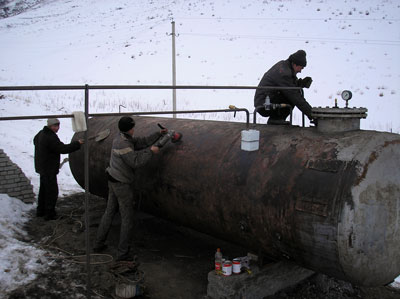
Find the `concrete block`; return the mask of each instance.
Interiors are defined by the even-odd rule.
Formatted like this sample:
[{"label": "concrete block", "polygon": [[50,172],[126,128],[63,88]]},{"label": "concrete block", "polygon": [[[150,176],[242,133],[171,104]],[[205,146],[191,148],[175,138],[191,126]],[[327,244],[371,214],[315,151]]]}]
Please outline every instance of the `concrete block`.
[{"label": "concrete block", "polygon": [[217,275],[214,270],[208,273],[208,279],[207,296],[214,299],[239,299],[243,298],[250,299],[255,299],[262,298],[276,294],[279,291],[294,286],[315,273],[313,271],[303,268],[293,263],[284,261],[266,265],[260,269],[258,266],[251,266],[251,274],[245,272],[238,275],[226,276]]}]

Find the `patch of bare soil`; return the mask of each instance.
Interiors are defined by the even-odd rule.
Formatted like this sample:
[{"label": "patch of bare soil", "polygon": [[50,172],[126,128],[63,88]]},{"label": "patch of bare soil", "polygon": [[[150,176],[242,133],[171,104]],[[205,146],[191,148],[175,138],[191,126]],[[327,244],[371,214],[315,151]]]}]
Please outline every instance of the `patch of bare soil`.
[{"label": "patch of bare soil", "polygon": [[[222,241],[209,236],[138,211],[135,218],[135,229],[132,238],[133,253],[137,256],[136,262],[125,264],[117,263],[113,260],[115,256],[119,237],[119,216],[115,219],[107,242],[108,248],[100,255],[91,255],[90,280],[91,298],[116,298],[115,293],[116,283],[121,282],[119,274],[126,275],[131,270],[143,275],[141,294],[134,298],[151,298],[156,299],[173,298],[192,299],[207,298],[207,275],[214,265],[214,253],[217,247],[221,247],[224,254],[230,257],[245,256],[247,253],[246,249]],[[57,206],[59,220],[45,221],[32,215],[32,219],[25,225],[29,235],[26,242],[33,242],[47,251],[50,262],[48,271],[30,283],[12,292],[8,298],[87,298],[87,282],[85,232],[82,226],[84,211],[84,194],[78,194],[60,199]],[[281,292],[269,298],[378,298],[391,299],[400,298],[399,293],[384,287],[371,289],[359,288],[347,283],[320,274],[316,274],[295,287]],[[106,205],[106,200],[91,195],[89,199],[90,213],[90,245],[93,243],[100,220]]]}]

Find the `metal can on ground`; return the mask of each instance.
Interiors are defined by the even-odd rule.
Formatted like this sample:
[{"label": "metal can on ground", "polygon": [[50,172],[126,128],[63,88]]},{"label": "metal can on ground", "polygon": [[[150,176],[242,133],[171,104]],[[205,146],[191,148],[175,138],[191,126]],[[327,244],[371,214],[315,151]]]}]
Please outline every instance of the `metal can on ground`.
[{"label": "metal can on ground", "polygon": [[227,260],[223,263],[222,270],[222,274],[225,276],[230,276],[232,273],[232,262],[228,260]]},{"label": "metal can on ground", "polygon": [[232,272],[235,274],[240,274],[241,272],[241,259],[239,258],[234,258],[232,264],[233,264],[232,267]]}]

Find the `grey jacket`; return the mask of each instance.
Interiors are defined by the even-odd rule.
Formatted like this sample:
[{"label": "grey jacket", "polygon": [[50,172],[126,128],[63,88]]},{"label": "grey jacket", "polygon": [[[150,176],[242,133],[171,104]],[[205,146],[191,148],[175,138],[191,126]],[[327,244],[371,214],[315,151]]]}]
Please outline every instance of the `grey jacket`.
[{"label": "grey jacket", "polygon": [[147,163],[151,158],[153,154],[149,147],[161,136],[161,133],[157,132],[145,137],[132,137],[129,135],[120,132],[113,141],[110,161],[110,165],[106,170],[113,178],[120,182],[127,183],[132,183],[134,176],[134,170],[139,167]]},{"label": "grey jacket", "polygon": [[[267,94],[270,98],[272,103],[280,104],[285,103],[297,107],[311,120],[311,112],[312,108],[303,96],[300,90],[275,90],[257,89],[255,93],[254,102],[254,106],[257,107],[263,105]],[[274,65],[272,68],[265,73],[258,86],[272,86],[295,87],[300,86],[299,81],[292,68],[290,60],[282,60]]]}]

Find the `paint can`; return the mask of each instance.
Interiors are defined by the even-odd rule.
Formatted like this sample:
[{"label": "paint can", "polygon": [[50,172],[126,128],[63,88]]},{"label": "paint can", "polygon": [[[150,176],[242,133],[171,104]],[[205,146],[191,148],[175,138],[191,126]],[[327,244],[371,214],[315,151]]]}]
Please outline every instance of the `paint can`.
[{"label": "paint can", "polygon": [[234,260],[233,258],[232,265],[232,272],[235,274],[240,274],[241,272],[241,259],[239,258],[235,258]]},{"label": "paint can", "polygon": [[228,260],[227,260],[223,263],[222,270],[222,274],[225,276],[230,276],[232,273],[232,262]]}]

